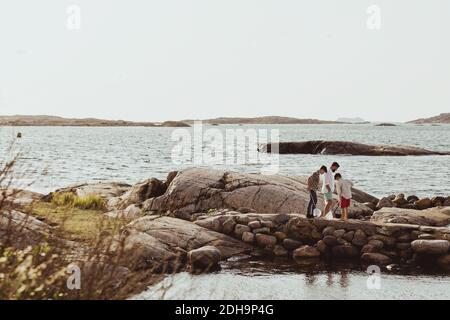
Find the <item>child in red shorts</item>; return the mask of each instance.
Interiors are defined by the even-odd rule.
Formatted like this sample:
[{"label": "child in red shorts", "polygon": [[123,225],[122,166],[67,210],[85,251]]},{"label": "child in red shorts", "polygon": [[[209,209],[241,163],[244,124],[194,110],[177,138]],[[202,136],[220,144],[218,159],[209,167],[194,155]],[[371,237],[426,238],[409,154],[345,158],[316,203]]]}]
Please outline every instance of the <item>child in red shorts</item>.
[{"label": "child in red shorts", "polygon": [[351,191],[353,184],[351,181],[342,178],[341,174],[337,173],[335,176],[335,179],[336,189],[339,199],[340,206],[342,210],[342,219],[347,221],[348,217],[348,209],[350,206],[352,195],[352,191]]}]

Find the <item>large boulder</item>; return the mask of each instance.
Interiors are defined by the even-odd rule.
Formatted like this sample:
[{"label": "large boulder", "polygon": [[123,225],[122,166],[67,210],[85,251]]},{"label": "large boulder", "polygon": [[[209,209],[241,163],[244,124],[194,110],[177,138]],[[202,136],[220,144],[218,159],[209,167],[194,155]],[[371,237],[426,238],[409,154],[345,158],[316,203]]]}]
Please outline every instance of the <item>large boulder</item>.
[{"label": "large boulder", "polygon": [[129,223],[124,230],[130,230],[134,232],[144,233],[156,239],[162,244],[167,245],[172,251],[176,248],[180,249],[186,252],[208,245],[216,247],[221,253],[221,257],[225,259],[238,254],[243,253],[250,249],[250,246],[242,242],[231,237],[205,228],[191,222],[176,218],[155,216],[146,216]]},{"label": "large boulder", "polygon": [[384,208],[374,213],[371,218],[371,221],[385,223],[410,224],[418,225],[433,226],[446,226],[450,224],[450,208],[432,208],[425,210],[418,211],[416,210],[400,208]]},{"label": "large boulder", "polygon": [[415,252],[420,254],[435,255],[441,255],[446,254],[449,250],[450,246],[450,242],[446,240],[416,240],[411,243],[411,247],[414,251]]},{"label": "large boulder", "polygon": [[187,255],[189,265],[191,266],[194,271],[208,271],[216,268],[221,259],[221,253],[216,247],[208,245],[210,246],[205,246],[200,248],[189,251]]},{"label": "large boulder", "polygon": [[[306,179],[301,177],[290,177],[278,175],[271,175],[249,174],[208,169],[193,168],[180,171],[170,184],[164,194],[146,201],[145,209],[150,211],[175,212],[181,217],[198,212],[205,212],[211,209],[228,209],[237,210],[244,207],[256,212],[265,213],[305,213],[310,197],[306,187]],[[354,200],[350,209],[352,213],[371,214],[372,210]],[[323,197],[319,196],[317,206],[323,206]],[[367,196],[365,202],[373,197]],[[359,196],[364,198],[362,191]]]}]

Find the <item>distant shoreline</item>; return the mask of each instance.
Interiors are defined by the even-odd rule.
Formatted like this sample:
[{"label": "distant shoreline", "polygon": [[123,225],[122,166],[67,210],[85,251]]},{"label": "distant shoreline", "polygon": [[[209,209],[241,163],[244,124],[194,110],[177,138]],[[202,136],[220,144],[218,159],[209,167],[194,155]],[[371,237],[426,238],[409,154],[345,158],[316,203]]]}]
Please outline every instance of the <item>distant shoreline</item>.
[{"label": "distant shoreline", "polygon": [[[65,118],[56,116],[38,115],[15,115],[11,116],[0,116],[0,127],[6,127],[10,126],[15,127],[80,127],[174,127],[190,127],[197,121],[201,121],[203,124],[216,126],[221,125],[294,125],[298,124],[303,125],[313,125],[336,124],[357,125],[372,124],[376,126],[395,126],[403,123],[383,123],[366,121],[358,122],[344,122],[344,118],[333,121],[314,119],[303,119],[299,118],[275,116],[251,117],[222,117],[210,119],[189,119],[176,121],[153,122],[118,120],[109,120],[93,118]],[[405,124],[413,124],[420,125],[425,124],[436,125],[449,123],[449,114],[442,114],[439,116],[427,119],[421,119],[404,123]]]},{"label": "distant shoreline", "polygon": [[139,122],[120,120],[108,120],[92,118],[88,118],[80,119],[41,115],[15,115],[13,116],[0,116],[0,126],[51,126],[74,127],[189,127],[197,121],[201,121],[206,124],[213,125],[223,125],[234,124],[238,125],[249,124],[274,124],[278,125],[285,124],[350,124],[345,122],[320,120],[316,119],[303,119],[288,117],[271,116],[250,118],[238,117],[224,117],[212,119],[197,120],[191,119],[176,121],[152,122]]}]

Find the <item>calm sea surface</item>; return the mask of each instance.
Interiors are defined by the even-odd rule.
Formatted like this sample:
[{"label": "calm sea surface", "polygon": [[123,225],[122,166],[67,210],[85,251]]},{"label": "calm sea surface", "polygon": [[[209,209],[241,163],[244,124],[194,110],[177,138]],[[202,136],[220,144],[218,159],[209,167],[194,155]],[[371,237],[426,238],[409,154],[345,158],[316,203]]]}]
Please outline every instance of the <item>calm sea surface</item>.
[{"label": "calm sea surface", "polygon": [[[174,128],[118,127],[114,128],[66,127],[1,127],[0,132],[0,147],[3,152],[0,159],[4,159],[8,156],[7,147],[17,132],[22,132],[23,138],[16,143],[15,148],[22,150],[23,158],[18,169],[18,184],[23,186],[32,182],[30,189],[42,192],[46,192],[75,183],[99,181],[123,181],[131,184],[150,177],[164,178],[169,171],[194,166],[191,162],[180,164],[173,161],[172,150],[181,143],[172,139]],[[398,157],[336,156],[313,155],[279,155],[279,173],[289,175],[307,175],[323,164],[329,164],[333,161],[339,161],[343,175],[353,180],[356,186],[375,195],[380,196],[396,192],[421,195],[450,195],[450,156]],[[280,141],[299,141],[319,139],[352,141],[356,142],[395,145],[402,144],[444,151],[450,151],[450,125],[431,126],[403,125],[392,127],[378,127],[370,125],[285,125],[205,126],[202,130],[220,130],[225,138],[225,130],[263,130],[278,129]],[[260,172],[261,164],[228,164],[218,161],[209,166],[216,168],[224,168],[248,172]],[[194,136],[192,128],[182,128],[183,132]],[[233,156],[224,153],[224,159]]]},{"label": "calm sea surface", "polygon": [[391,300],[426,299],[438,300],[443,299],[450,299],[450,276],[443,274],[431,274],[404,272],[400,274],[395,274],[383,269],[379,274],[370,276],[365,270],[350,269],[343,266],[330,266],[325,270],[317,266],[311,266],[307,270],[292,263],[285,264],[278,262],[249,261],[233,263],[222,263],[223,269],[219,272],[194,276],[188,273],[179,273],[168,277],[162,282],[155,285],[140,294],[136,295],[133,299],[151,300],[156,299],[178,299],[253,300],[310,300],[321,300],[362,299],[360,300],[387,299]]}]

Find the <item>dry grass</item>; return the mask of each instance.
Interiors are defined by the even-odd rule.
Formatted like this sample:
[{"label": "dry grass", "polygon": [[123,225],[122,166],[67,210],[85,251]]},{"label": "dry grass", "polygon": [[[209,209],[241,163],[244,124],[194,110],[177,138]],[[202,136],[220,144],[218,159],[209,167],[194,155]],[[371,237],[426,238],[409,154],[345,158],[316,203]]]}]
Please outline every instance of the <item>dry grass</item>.
[{"label": "dry grass", "polygon": [[127,222],[121,219],[116,219],[105,216],[103,211],[92,209],[82,209],[75,207],[64,205],[63,206],[57,205],[53,202],[49,203],[45,202],[38,202],[28,209],[29,214],[38,218],[51,226],[56,226],[60,235],[67,239],[89,243],[95,242],[101,232],[106,232],[113,234],[119,233],[120,228]]},{"label": "dry grass", "polygon": [[106,210],[106,202],[101,196],[95,195],[89,195],[81,197],[69,192],[63,193],[54,193],[52,196],[52,203],[57,206],[72,206],[76,208],[87,210]]}]

